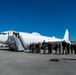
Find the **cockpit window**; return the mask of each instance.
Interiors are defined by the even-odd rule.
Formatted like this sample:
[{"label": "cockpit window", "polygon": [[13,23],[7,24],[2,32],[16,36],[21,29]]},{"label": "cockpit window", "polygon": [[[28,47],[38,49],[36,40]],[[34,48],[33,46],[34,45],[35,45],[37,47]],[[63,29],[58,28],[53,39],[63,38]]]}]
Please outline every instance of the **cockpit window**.
[{"label": "cockpit window", "polygon": [[0,35],[7,35],[7,33],[0,33]]}]

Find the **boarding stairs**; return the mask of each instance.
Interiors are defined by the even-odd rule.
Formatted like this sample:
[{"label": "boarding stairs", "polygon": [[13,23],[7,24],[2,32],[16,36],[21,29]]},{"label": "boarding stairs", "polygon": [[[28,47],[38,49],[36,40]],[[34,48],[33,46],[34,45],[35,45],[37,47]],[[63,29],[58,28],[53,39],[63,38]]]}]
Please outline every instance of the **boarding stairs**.
[{"label": "boarding stairs", "polygon": [[27,45],[24,41],[21,35],[19,35],[19,39],[21,43],[25,50],[27,49]]},{"label": "boarding stairs", "polygon": [[14,35],[13,34],[14,41],[16,45],[18,51],[22,51],[25,50],[19,38]]}]

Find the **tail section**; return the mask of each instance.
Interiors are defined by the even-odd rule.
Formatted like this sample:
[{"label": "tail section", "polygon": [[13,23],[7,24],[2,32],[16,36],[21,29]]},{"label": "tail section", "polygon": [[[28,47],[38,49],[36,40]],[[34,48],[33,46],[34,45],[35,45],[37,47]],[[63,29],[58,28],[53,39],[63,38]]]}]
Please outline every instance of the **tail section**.
[{"label": "tail section", "polygon": [[69,41],[69,33],[68,29],[66,29],[65,34],[63,40],[68,41]]}]

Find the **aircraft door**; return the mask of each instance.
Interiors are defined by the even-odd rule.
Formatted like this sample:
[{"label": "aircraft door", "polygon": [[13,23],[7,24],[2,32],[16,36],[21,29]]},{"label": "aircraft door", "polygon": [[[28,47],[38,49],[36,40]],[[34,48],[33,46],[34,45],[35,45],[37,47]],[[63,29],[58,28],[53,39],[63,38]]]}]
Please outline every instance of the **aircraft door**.
[{"label": "aircraft door", "polygon": [[9,37],[13,36],[13,31],[11,29],[9,32]]}]

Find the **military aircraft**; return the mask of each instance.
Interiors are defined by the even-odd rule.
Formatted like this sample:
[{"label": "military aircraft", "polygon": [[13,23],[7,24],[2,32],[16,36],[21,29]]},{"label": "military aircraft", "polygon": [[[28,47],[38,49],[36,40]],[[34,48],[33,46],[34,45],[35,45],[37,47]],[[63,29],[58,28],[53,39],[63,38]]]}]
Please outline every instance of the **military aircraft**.
[{"label": "military aircraft", "polygon": [[[6,43],[6,44],[16,44],[17,46],[19,46],[18,50],[20,48],[20,49],[23,49],[26,48],[27,45],[31,43],[37,43],[40,42],[40,43],[43,42],[43,40],[45,40],[45,42],[61,42],[65,40],[66,42],[70,43],[70,40],[69,40],[69,32],[67,28],[64,35],[64,37],[61,39],[60,38],[57,38],[54,36],[53,37],[44,36],[36,32],[33,32],[33,33],[26,33],[26,32],[17,32],[17,31],[10,30],[10,31],[5,31],[5,32],[0,33],[0,42],[2,42],[2,43]],[[16,34],[18,33],[18,36]],[[22,45],[22,46],[21,46]],[[21,48],[22,47],[22,48]]]}]

